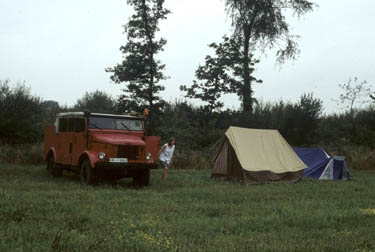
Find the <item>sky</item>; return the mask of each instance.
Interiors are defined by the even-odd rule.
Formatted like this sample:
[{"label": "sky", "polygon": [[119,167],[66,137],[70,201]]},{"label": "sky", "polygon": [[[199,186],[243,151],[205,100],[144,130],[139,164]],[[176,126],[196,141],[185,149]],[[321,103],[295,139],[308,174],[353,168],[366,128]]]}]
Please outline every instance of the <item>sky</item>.
[{"label": "sky", "polygon": [[[110,79],[110,74],[105,72],[105,68],[114,66],[123,59],[119,48],[127,42],[123,27],[133,10],[123,0],[104,1],[100,0],[80,1],[62,0],[0,0],[0,80],[10,79],[13,84],[25,81],[33,93],[45,100],[56,100],[62,105],[71,105],[87,91],[102,90],[115,97],[121,94],[123,85],[114,84]],[[375,0],[314,0],[320,6],[300,19],[288,15],[293,34],[302,36],[298,41],[301,52],[297,59],[277,66],[274,49],[258,55],[261,61],[256,67],[255,76],[263,80],[263,84],[254,84],[255,97],[265,102],[282,100],[296,102],[303,93],[312,92],[323,101],[326,113],[339,112],[341,107],[336,102],[341,91],[338,85],[356,76],[360,81],[366,80],[375,88],[375,51],[373,47],[375,43]],[[179,90],[180,85],[191,85],[196,68],[204,62],[204,57],[212,52],[207,45],[213,42],[220,42],[223,35],[231,33],[231,23],[225,12],[224,0],[166,0],[165,7],[172,11],[167,20],[160,24],[160,35],[168,40],[165,51],[157,56],[166,66],[165,74],[170,78],[162,82],[166,89],[162,94],[164,100],[171,101],[184,98]],[[223,98],[226,108],[239,108],[240,102],[237,96],[228,95]]]}]

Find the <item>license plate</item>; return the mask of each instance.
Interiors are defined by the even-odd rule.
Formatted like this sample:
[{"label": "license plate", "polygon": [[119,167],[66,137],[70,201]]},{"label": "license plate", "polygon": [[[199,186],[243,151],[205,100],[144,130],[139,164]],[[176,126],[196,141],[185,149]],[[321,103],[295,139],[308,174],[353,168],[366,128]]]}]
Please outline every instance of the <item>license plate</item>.
[{"label": "license plate", "polygon": [[110,163],[128,163],[128,159],[126,158],[111,158],[109,159]]}]

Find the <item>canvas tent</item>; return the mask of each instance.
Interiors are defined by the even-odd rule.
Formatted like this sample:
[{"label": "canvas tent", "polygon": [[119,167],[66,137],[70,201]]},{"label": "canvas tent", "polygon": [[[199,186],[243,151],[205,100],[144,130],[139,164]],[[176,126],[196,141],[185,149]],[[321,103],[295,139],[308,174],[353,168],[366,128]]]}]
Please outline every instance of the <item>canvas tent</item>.
[{"label": "canvas tent", "polygon": [[222,139],[214,159],[214,166],[212,172],[212,178],[236,178],[247,183],[261,183],[271,181],[286,181],[295,182],[299,180],[303,177],[303,170],[307,167],[299,158],[290,146],[277,130],[245,129],[247,128],[230,127],[226,132]]},{"label": "canvas tent", "polygon": [[315,148],[297,147],[293,147],[294,150],[301,159],[308,167],[304,171],[304,177],[313,178],[323,180],[331,180],[346,179],[350,179],[350,174],[343,157],[330,157],[323,148]]}]

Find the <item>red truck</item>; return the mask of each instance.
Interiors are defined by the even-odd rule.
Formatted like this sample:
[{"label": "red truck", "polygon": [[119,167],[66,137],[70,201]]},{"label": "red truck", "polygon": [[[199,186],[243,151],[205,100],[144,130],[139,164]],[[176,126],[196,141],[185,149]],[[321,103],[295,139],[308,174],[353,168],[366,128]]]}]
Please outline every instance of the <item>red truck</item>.
[{"label": "red truck", "polygon": [[150,176],[150,169],[157,168],[155,160],[160,148],[160,137],[156,136],[147,136],[145,133],[145,126],[144,117],[125,115],[117,115],[92,113],[87,112],[76,112],[62,113],[58,114],[54,125],[47,126],[45,130],[44,143],[44,159],[47,163],[47,169],[53,177],[57,177],[62,176],[63,171],[66,170],[80,174],[81,184],[93,184],[98,177],[114,180],[132,177],[135,183],[143,186],[149,184]]}]

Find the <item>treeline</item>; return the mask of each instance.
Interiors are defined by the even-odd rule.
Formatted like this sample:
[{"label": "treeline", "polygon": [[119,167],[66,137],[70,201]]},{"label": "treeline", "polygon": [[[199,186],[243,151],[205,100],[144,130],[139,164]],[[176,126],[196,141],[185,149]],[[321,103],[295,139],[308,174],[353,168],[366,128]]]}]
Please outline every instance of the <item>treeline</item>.
[{"label": "treeline", "polygon": [[[375,149],[375,105],[370,105],[363,109],[352,110],[339,114],[323,115],[323,102],[312,94],[303,94],[296,103],[280,101],[275,103],[265,102],[256,102],[252,113],[245,113],[241,110],[208,111],[205,106],[199,107],[193,105],[187,101],[176,101],[172,103],[163,102],[163,107],[155,116],[153,134],[162,136],[164,142],[171,136],[176,137],[178,146],[180,166],[185,167],[192,166],[207,165],[208,159],[214,152],[218,142],[228,127],[233,126],[268,129],[278,129],[291,145],[302,146],[323,146],[333,154],[353,156],[353,151],[358,155]],[[69,111],[81,111],[88,109],[93,112],[122,114],[126,110],[121,104],[121,99],[116,99],[104,92],[98,91],[84,94],[82,98],[78,99],[75,105],[70,107],[60,106],[56,101],[43,101],[38,97],[31,95],[30,90],[23,85],[18,85],[11,87],[9,81],[2,81],[0,87],[0,139],[1,145],[13,145],[37,144],[43,142],[44,125],[53,124],[57,113]]]},{"label": "treeline", "polygon": [[[1,155],[9,160],[19,160],[23,155],[22,150],[4,146],[25,146],[23,150],[34,149],[27,146],[42,142],[45,125],[53,123],[57,113],[68,111],[82,111],[86,109],[96,112],[119,114],[128,111],[142,112],[145,107],[151,110],[148,119],[148,132],[162,137],[164,141],[172,135],[177,139],[178,148],[176,160],[179,167],[208,167],[209,158],[215,150],[216,145],[229,126],[236,126],[254,128],[278,129],[290,144],[300,146],[323,146],[333,154],[347,155],[350,161],[364,160],[358,167],[375,167],[373,157],[375,146],[375,114],[374,110],[375,92],[367,82],[358,83],[356,79],[340,85],[342,92],[338,102],[346,106],[344,113],[327,115],[323,113],[323,102],[312,94],[303,94],[296,103],[281,101],[273,103],[259,101],[254,94],[253,86],[263,81],[255,76],[255,67],[260,61],[265,50],[272,49],[277,51],[276,57],[278,64],[295,59],[299,52],[296,35],[292,34],[286,15],[294,14],[300,17],[314,10],[316,5],[308,0],[262,1],[245,1],[225,0],[225,9],[231,20],[231,34],[224,35],[222,41],[213,42],[209,46],[213,51],[211,55],[206,56],[195,72],[195,80],[179,87],[186,100],[169,103],[163,100],[161,93],[165,88],[161,83],[169,77],[164,74],[165,66],[157,57],[164,50],[167,40],[159,36],[159,23],[166,20],[171,11],[164,7],[165,0],[146,1],[128,0],[127,4],[135,10],[124,26],[127,41],[120,49],[123,61],[105,69],[114,83],[124,85],[123,94],[118,98],[114,98],[102,91],[87,93],[71,107],[61,106],[56,101],[44,101],[38,97],[31,95],[30,90],[21,84],[11,88],[9,81],[0,81],[0,144],[6,151],[0,150],[0,160],[4,160]],[[227,94],[235,94],[241,102],[241,108],[237,110],[225,110],[221,97]],[[198,107],[192,104],[190,99],[198,99],[203,105]],[[366,107],[362,106],[363,102],[369,103]]]}]

